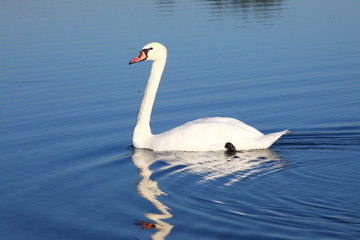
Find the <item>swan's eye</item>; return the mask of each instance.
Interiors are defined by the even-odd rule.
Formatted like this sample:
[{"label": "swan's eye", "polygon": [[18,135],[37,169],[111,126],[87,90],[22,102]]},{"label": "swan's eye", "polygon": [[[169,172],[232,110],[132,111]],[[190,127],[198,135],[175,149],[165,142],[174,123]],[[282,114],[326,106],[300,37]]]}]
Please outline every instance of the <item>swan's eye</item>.
[{"label": "swan's eye", "polygon": [[153,49],[152,46],[151,48],[143,49],[141,52],[145,53],[147,55],[149,51]]}]

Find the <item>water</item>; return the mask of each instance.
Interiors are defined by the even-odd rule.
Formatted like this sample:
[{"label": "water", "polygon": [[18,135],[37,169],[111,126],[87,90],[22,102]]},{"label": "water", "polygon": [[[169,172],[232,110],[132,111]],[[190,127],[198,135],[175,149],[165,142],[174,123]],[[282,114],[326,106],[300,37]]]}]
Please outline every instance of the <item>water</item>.
[{"label": "water", "polygon": [[[1,153],[0,168],[0,234],[2,239],[221,239],[360,239],[359,203],[360,137],[360,30],[358,26],[360,5],[358,1],[273,1],[80,1],[1,1],[0,6],[0,149]],[[158,93],[152,118],[153,132],[158,133],[199,117],[214,116],[228,116],[238,118],[265,133],[289,129],[293,132],[283,137],[269,150],[240,152],[233,156],[220,152],[197,153],[134,151],[131,146],[132,131],[148,74],[149,62],[128,66],[128,61],[136,56],[141,47],[150,41],[159,41],[168,47],[168,61]],[[142,229],[138,221],[155,223],[156,229]]]}]

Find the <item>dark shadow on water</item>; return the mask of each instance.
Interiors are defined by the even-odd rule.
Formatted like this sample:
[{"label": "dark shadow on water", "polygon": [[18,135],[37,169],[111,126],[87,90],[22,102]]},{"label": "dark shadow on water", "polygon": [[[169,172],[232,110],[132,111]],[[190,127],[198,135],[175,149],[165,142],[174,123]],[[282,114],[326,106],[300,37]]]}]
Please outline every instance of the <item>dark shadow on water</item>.
[{"label": "dark shadow on water", "polygon": [[[278,18],[282,16],[282,11],[285,7],[284,6],[285,1],[281,0],[233,0],[229,1],[225,0],[199,0],[194,2],[195,6],[199,6],[207,11],[211,15],[210,21],[221,21],[229,18],[236,17],[236,19],[240,20],[242,26],[245,26],[251,23],[260,23],[260,25],[273,25],[269,20]],[[173,0],[155,0],[155,6],[162,17],[166,18],[173,15],[176,9],[177,2]]]}]

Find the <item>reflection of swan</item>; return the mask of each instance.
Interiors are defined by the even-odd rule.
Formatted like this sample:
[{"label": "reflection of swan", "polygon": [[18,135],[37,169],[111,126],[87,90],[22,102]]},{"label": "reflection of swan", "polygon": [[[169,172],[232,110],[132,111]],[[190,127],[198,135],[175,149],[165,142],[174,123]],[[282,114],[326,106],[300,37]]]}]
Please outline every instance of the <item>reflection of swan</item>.
[{"label": "reflection of swan", "polygon": [[264,149],[268,148],[279,138],[287,132],[287,130],[275,133],[265,135],[254,128],[236,119],[220,117],[205,118],[192,121],[158,135],[152,135],[150,127],[150,121],[151,113],[159,83],[166,63],[167,51],[165,47],[158,43],[148,43],[140,52],[139,56],[129,62],[130,64],[146,60],[154,60],[142,102],[133,135],[133,145],[137,148],[151,149],[157,151],[170,151],[174,150],[181,151],[208,151],[225,150],[224,146],[227,142],[231,142],[235,146],[237,150],[254,149]]},{"label": "reflection of swan", "polygon": [[168,210],[168,208],[156,198],[161,195],[166,194],[158,188],[157,182],[151,180],[150,177],[152,172],[149,168],[150,166],[155,160],[151,151],[144,150],[140,149],[134,149],[134,153],[132,157],[134,163],[139,169],[139,173],[141,178],[138,184],[137,188],[140,195],[151,202],[160,212],[162,214],[146,213],[145,215],[147,218],[155,222],[157,231],[152,236],[152,240],[160,240],[164,239],[170,232],[173,226],[161,220],[163,219],[167,219],[172,217]]},{"label": "reflection of swan", "polygon": [[153,152],[153,158],[168,163],[167,166],[162,167],[162,170],[169,168],[175,165],[184,166],[181,168],[175,172],[186,172],[201,175],[202,177],[202,181],[207,181],[222,178],[226,178],[226,182],[225,185],[230,185],[239,180],[248,177],[254,177],[283,169],[286,163],[273,151],[268,149],[263,150],[256,150],[237,152],[236,155],[228,155],[218,151],[208,152]]},{"label": "reflection of swan", "polygon": [[154,152],[150,150],[142,149],[135,149],[132,157],[134,164],[138,167],[141,178],[137,188],[140,195],[152,203],[160,212],[160,214],[146,213],[145,216],[149,219],[155,222],[157,232],[151,236],[153,240],[164,240],[172,230],[173,226],[162,219],[168,219],[172,217],[168,207],[158,200],[158,196],[167,194],[159,189],[157,182],[150,179],[152,172],[149,168],[156,161],[160,160],[169,164],[158,170],[164,170],[172,167],[176,165],[185,166],[175,172],[181,171],[201,175],[204,181],[214,180],[220,178],[231,177],[224,185],[230,185],[244,178],[249,177],[257,176],[280,170],[284,168],[285,162],[279,158],[275,152],[270,150],[257,150],[238,152],[234,155],[229,155],[223,152],[216,151],[210,152],[184,152],[179,151],[173,152]]}]

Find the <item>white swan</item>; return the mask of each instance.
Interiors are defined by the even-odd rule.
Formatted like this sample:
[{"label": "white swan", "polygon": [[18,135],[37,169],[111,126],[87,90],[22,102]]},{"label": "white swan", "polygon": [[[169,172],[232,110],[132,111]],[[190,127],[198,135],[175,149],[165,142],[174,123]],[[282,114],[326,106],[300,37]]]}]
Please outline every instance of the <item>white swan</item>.
[{"label": "white swan", "polygon": [[[145,45],[138,56],[128,63],[131,64],[146,60],[152,60],[153,62],[151,71],[140,108],[132,139],[134,148],[150,149],[156,151],[211,151],[226,150],[225,144],[230,143],[238,150],[261,149],[269,148],[275,141],[288,132],[288,130],[265,135],[254,128],[236,119],[224,117],[218,117],[204,118],[191,121],[163,133],[155,135],[151,133],[150,122],[151,114],[156,94],[166,62],[167,54],[167,49],[160,43],[153,42]],[[228,144],[227,148],[230,149]]]}]

